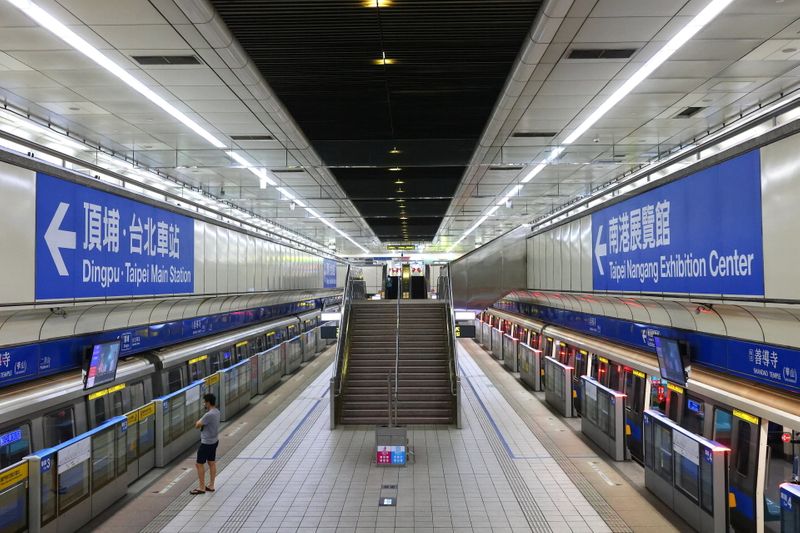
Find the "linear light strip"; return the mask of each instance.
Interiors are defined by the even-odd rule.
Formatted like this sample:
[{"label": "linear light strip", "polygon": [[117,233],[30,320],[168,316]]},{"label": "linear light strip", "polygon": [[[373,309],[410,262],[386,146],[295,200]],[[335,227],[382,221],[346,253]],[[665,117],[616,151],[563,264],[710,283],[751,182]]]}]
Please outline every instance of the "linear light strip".
[{"label": "linear light strip", "polygon": [[690,21],[653,56],[647,61],[593,112],[569,135],[565,138],[560,146],[555,147],[544,161],[537,164],[521,181],[522,186],[517,185],[492,208],[487,216],[483,216],[460,237],[454,244],[449,247],[448,252],[452,251],[463,239],[471,233],[512,196],[521,190],[523,186],[544,170],[547,166],[563,152],[566,146],[572,144],[626,96],[668,59],[679,49],[735,0],[712,0],[703,10]]},{"label": "linear light strip", "polygon": [[[49,31],[69,45],[117,77],[122,81],[217,148],[226,149],[226,144],[164,99],[131,74],[31,0],[6,0],[42,27]],[[267,170],[253,165],[238,153],[227,150],[227,154],[257,177],[261,188],[265,189],[267,184],[276,186],[277,182],[269,175]],[[366,252],[368,251],[358,244],[346,234],[328,222],[327,224],[353,243]],[[292,200],[299,205],[304,206],[296,197]],[[323,218],[317,217],[324,222]]]}]

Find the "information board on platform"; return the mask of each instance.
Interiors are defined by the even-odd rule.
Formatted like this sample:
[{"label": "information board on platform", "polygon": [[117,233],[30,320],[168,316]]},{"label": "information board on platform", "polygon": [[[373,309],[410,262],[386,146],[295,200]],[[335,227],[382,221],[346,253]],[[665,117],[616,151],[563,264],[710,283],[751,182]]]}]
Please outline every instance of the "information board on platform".
[{"label": "information board on platform", "polygon": [[592,214],[593,290],[746,295],[760,296],[764,294],[764,280],[761,207],[760,156],[757,149],[609,207]]},{"label": "information board on platform", "polygon": [[36,191],[36,300],[53,299],[190,293],[194,291],[194,222],[191,218],[112,194],[43,174],[38,172]]}]

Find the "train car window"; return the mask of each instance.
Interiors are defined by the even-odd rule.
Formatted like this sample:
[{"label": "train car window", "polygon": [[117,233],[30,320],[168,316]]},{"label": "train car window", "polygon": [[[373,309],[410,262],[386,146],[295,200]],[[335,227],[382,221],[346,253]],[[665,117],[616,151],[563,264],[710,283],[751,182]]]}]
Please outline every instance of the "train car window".
[{"label": "train car window", "polygon": [[31,452],[30,426],[27,423],[17,427],[0,429],[0,469],[7,467],[19,461]]},{"label": "train car window", "polygon": [[106,419],[105,396],[90,401],[94,412],[93,422],[94,422],[92,427],[95,427],[103,423]]},{"label": "train car window", "polygon": [[73,408],[69,406],[43,416],[44,442],[44,447],[48,448],[56,445],[71,439],[75,436],[75,428]]},{"label": "train car window", "polygon": [[225,350],[221,352],[220,351],[220,356],[222,368],[227,368],[231,366],[232,364],[232,358],[231,351],[229,350]]},{"label": "train car window", "polygon": [[211,365],[211,374],[215,373],[221,368],[220,363],[221,354],[217,353],[210,355]]},{"label": "train car window", "polygon": [[169,393],[171,393],[181,389],[182,387],[182,376],[180,367],[176,367],[168,371],[168,389]]},{"label": "train car window", "polygon": [[192,383],[203,378],[204,377],[205,363],[205,359],[197,362],[191,363],[188,366],[190,379],[189,382]]},{"label": "train car window", "polygon": [[651,408],[656,410],[662,413],[666,413],[667,403],[667,395],[666,393],[667,389],[664,381],[655,377],[651,383],[651,393],[650,404]]},{"label": "train car window", "polygon": [[132,384],[128,386],[130,396],[131,404],[130,409],[136,409],[144,404],[144,382],[138,382]]},{"label": "train car window", "polygon": [[735,468],[742,476],[748,476],[750,460],[750,446],[752,429],[750,423],[740,422],[737,427],[737,445],[734,451],[736,455],[735,462]]},{"label": "train car window", "polygon": [[654,448],[655,454],[653,468],[655,472],[665,480],[672,484],[673,476],[672,451],[672,441],[671,430],[667,427],[660,424],[652,424],[654,431]]},{"label": "train car window", "polygon": [[112,416],[119,416],[124,413],[123,398],[123,391],[115,391],[111,396]]},{"label": "train car window", "polygon": [[682,420],[682,426],[693,433],[700,435],[703,435],[704,421],[704,403],[703,401],[688,394],[686,394],[684,399],[685,401]]},{"label": "train car window", "polygon": [[731,448],[732,436],[732,414],[731,412],[721,408],[715,408],[714,413],[714,429],[713,440],[727,447]]}]

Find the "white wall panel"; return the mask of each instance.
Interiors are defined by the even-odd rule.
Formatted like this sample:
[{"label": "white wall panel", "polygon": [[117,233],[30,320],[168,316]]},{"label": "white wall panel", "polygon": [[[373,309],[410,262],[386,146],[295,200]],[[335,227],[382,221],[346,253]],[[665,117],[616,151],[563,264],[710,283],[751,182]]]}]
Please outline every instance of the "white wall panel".
[{"label": "white wall panel", "polygon": [[205,267],[205,223],[195,219],[194,224],[194,294],[205,294],[205,277],[204,273]]},{"label": "white wall panel", "polygon": [[579,291],[582,289],[581,276],[581,263],[582,259],[580,241],[580,221],[576,220],[569,224],[570,232],[569,244],[570,246],[570,280],[569,289],[575,291]]},{"label": "white wall panel", "polygon": [[204,223],[204,239],[205,243],[204,248],[204,286],[206,294],[218,293],[217,286],[218,252],[217,247],[218,229],[214,226]]},{"label": "white wall panel", "polygon": [[796,207],[800,194],[800,136],[795,135],[767,146],[761,149],[762,224],[765,285],[765,294],[766,298],[800,299],[800,246],[797,239],[800,234],[800,210]]},{"label": "white wall panel", "polygon": [[[0,211],[0,303],[13,303],[30,302],[34,301],[35,273],[35,172],[0,162],[0,190],[2,194],[3,207]],[[41,252],[48,253],[46,248]]]},{"label": "white wall panel", "polygon": [[535,261],[534,246],[535,238],[528,238],[526,241],[527,264],[526,283],[526,288],[534,287],[534,279]]},{"label": "white wall panel", "polygon": [[554,244],[553,249],[553,276],[552,289],[559,290],[562,288],[562,253],[563,241],[562,237],[563,231],[567,226],[559,226],[553,233]]},{"label": "white wall panel", "polygon": [[244,235],[232,230],[231,237],[235,236],[235,253],[229,255],[232,259],[232,268],[229,272],[229,279],[230,281],[229,290],[243,293],[246,289],[246,241]]},{"label": "white wall panel", "polygon": [[262,268],[264,241],[261,239],[254,239],[254,291],[263,291],[263,268]]},{"label": "white wall panel", "polygon": [[228,256],[229,250],[229,237],[227,228],[216,227],[217,231],[217,293],[224,293],[228,292],[228,270],[229,260]]},{"label": "white wall panel", "polygon": [[592,270],[592,263],[593,259],[592,248],[592,239],[591,216],[586,216],[580,219],[580,237],[581,259],[581,277],[582,291],[593,291]]}]

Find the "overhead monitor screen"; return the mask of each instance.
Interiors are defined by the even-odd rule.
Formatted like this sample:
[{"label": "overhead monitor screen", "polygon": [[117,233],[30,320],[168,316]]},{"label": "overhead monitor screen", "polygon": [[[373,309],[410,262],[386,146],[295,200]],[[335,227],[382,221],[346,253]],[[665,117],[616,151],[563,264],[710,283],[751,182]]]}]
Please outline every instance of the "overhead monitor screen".
[{"label": "overhead monitor screen", "polygon": [[676,340],[658,336],[654,337],[657,356],[659,362],[661,377],[668,381],[685,386],[686,378],[682,354],[682,345]]},{"label": "overhead monitor screen", "polygon": [[114,381],[115,377],[120,349],[120,341],[112,342],[94,345],[90,359],[85,382],[85,389],[87,389]]}]

